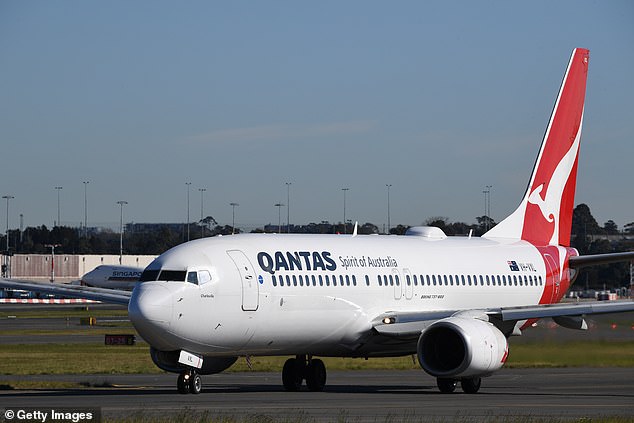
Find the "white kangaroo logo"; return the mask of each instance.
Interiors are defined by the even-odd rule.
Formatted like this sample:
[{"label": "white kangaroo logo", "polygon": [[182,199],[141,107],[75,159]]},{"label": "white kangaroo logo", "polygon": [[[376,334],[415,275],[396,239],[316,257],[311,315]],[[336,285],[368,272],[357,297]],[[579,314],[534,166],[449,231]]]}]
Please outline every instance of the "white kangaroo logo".
[{"label": "white kangaroo logo", "polygon": [[528,202],[538,206],[545,220],[550,223],[555,222],[555,229],[549,244],[559,241],[559,217],[561,201],[564,189],[572,171],[580,144],[581,122],[579,128],[576,134],[575,139],[571,147],[558,164],[553,172],[551,179],[543,199],[541,194],[545,185],[543,182],[532,191],[528,197]]}]

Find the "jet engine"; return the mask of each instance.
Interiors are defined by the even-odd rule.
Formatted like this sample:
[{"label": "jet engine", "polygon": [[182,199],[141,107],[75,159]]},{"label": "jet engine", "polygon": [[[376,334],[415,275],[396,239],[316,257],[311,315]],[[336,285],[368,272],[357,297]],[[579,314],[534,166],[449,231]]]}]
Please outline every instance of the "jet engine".
[{"label": "jet engine", "polygon": [[[180,351],[160,351],[152,347],[150,350],[151,357],[156,366],[165,371],[176,373],[181,373],[186,367],[178,362],[180,353]],[[205,356],[203,359],[203,363],[202,368],[196,370],[196,372],[202,375],[208,375],[222,372],[236,362],[238,357],[209,357]]]},{"label": "jet engine", "polygon": [[502,332],[489,322],[470,317],[456,317],[440,320],[423,331],[418,341],[417,350],[418,359],[421,366],[427,373],[438,378],[461,378],[486,376],[501,368],[506,360],[508,353],[508,342]]}]

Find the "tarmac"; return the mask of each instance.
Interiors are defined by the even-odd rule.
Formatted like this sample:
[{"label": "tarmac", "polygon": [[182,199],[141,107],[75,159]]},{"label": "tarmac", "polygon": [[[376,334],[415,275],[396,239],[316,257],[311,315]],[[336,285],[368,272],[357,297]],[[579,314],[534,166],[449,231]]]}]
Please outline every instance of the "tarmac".
[{"label": "tarmac", "polygon": [[561,420],[617,416],[634,421],[634,371],[630,369],[569,368],[565,369],[504,369],[483,381],[479,394],[440,394],[435,385],[435,380],[421,370],[329,372],[327,386],[323,392],[287,392],[282,388],[280,375],[276,373],[226,373],[203,377],[203,392],[198,395],[182,395],[175,392],[176,375],[84,375],[0,377],[0,385],[8,384],[12,380],[72,381],[93,387],[77,389],[0,390],[0,408],[53,407],[99,407],[103,416],[116,419],[133,415],[152,416],[203,416],[230,417],[254,421],[345,421],[349,422],[446,421],[489,421],[493,418],[522,421],[531,418],[557,419]]}]

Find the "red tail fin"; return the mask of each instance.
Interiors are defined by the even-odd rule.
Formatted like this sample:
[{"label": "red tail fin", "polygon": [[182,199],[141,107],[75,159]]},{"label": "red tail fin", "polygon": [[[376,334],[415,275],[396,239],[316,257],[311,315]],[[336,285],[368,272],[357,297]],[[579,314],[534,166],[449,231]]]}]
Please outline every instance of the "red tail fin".
[{"label": "red tail fin", "polygon": [[508,217],[483,236],[489,238],[513,238],[526,240],[537,245],[569,245],[576,183],[577,164],[583,114],[589,56],[589,50],[577,48],[573,52],[557,98],[525,196],[517,209]]}]

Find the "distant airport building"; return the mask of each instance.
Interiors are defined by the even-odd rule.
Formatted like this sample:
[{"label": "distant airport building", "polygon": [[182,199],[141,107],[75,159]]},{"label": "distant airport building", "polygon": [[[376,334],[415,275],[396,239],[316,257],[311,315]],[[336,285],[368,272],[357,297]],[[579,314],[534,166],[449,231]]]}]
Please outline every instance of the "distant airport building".
[{"label": "distant airport building", "polygon": [[[84,255],[56,254],[53,258],[52,254],[16,254],[10,257],[10,275],[6,275],[13,278],[40,281],[50,281],[54,270],[55,282],[67,282],[78,280],[85,274],[93,270],[100,265],[119,265],[119,255]],[[145,268],[156,256],[154,255],[123,255],[121,265]]]}]

